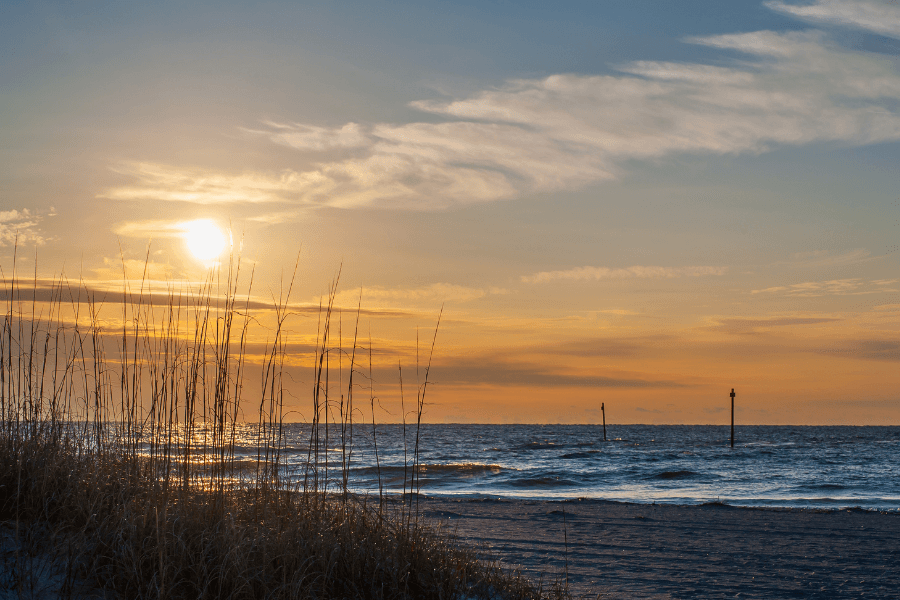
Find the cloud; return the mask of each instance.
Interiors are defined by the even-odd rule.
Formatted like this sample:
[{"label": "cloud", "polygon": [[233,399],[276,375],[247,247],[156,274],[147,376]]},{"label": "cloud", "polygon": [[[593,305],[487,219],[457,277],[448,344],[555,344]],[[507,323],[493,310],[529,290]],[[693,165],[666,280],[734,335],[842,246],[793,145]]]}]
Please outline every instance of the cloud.
[{"label": "cloud", "polygon": [[[478,299],[490,295],[500,295],[510,293],[505,289],[496,287],[484,288],[477,288],[445,283],[436,283],[415,288],[388,288],[377,286],[362,288],[362,300],[363,304],[374,302],[396,301],[409,302],[428,302],[433,304],[445,302],[466,302]],[[340,292],[337,296],[335,302],[345,306],[355,306],[360,300],[360,289]]]},{"label": "cloud", "polygon": [[854,358],[868,360],[877,360],[896,361],[900,360],[900,341],[887,339],[861,339],[846,342],[822,349],[819,352],[823,354],[844,356]]},{"label": "cloud", "polygon": [[599,314],[610,314],[618,316],[640,316],[644,314],[644,313],[634,311],[625,309],[605,309],[601,310],[593,311]]},{"label": "cloud", "polygon": [[335,148],[354,148],[366,146],[370,143],[370,139],[363,130],[361,126],[355,123],[349,123],[338,129],[299,124],[281,124],[270,121],[262,123],[269,128],[263,131],[247,129],[252,133],[262,133],[278,143],[299,149],[314,150],[323,150]]},{"label": "cloud", "polygon": [[774,294],[798,297],[816,297],[830,295],[860,295],[884,293],[898,291],[891,287],[898,280],[877,280],[867,281],[857,278],[802,282],[785,286],[778,286],[762,289],[752,290],[750,294]]},{"label": "cloud", "polygon": [[804,5],[787,4],[780,1],[768,1],[763,4],[774,10],[795,16],[808,21],[861,28],[886,36],[900,38],[900,5],[896,2],[880,2],[869,0],[818,0],[812,4]]},{"label": "cloud", "polygon": [[617,279],[652,278],[658,278],[695,277],[711,275],[724,275],[727,271],[727,267],[698,266],[684,267],[636,266],[621,268],[614,268],[585,266],[566,270],[543,272],[522,276],[521,281],[528,283],[539,283],[556,280],[573,280],[577,281],[588,280]]},{"label": "cloud", "polygon": [[117,260],[103,257],[103,266],[92,270],[96,279],[116,282],[116,286],[121,286],[123,278],[129,281],[165,282],[173,280],[175,273],[174,267],[170,264],[157,262],[150,260],[124,259]]},{"label": "cloud", "polygon": [[544,364],[524,362],[500,361],[487,356],[480,356],[468,358],[463,357],[441,361],[433,367],[437,385],[463,385],[482,384],[504,386],[561,387],[622,388],[673,388],[689,386],[691,384],[670,380],[647,378],[640,374],[613,373],[587,376],[556,370]]},{"label": "cloud", "polygon": [[871,256],[869,251],[861,248],[857,248],[838,255],[833,255],[825,250],[820,250],[796,253],[792,255],[790,260],[780,264],[805,267],[830,266],[829,267],[850,265],[875,260],[882,257],[875,257]]},{"label": "cloud", "polygon": [[218,226],[215,222],[209,219],[198,219],[200,220],[182,221],[160,220],[130,221],[119,224],[114,231],[118,235],[128,237],[145,239],[156,238],[180,238],[194,226],[199,223],[209,223]]},{"label": "cloud", "polygon": [[[900,140],[900,73],[894,58],[842,48],[820,31],[763,31],[689,38],[685,42],[739,55],[723,65],[640,60],[622,65],[614,75],[557,74],[538,79],[516,79],[461,99],[412,101],[411,106],[429,115],[422,122],[348,124],[332,128],[308,124],[268,123],[249,133],[303,152],[308,167],[276,173],[254,172],[231,174],[219,171],[141,163],[126,164],[118,170],[132,178],[132,182],[106,191],[104,197],[120,200],[213,203],[278,203],[301,207],[384,207],[427,210],[575,189],[622,176],[634,160],[657,160],[677,154],[730,155],[764,152],[779,146],[829,142],[857,145]],[[800,15],[811,8],[769,3],[773,9]],[[851,5],[823,1],[813,7],[842,7],[853,13]]]},{"label": "cloud", "polygon": [[[49,302],[60,301],[73,304],[92,302],[104,304],[133,304],[139,301],[142,307],[158,306],[197,307],[206,305],[207,282],[166,279],[172,270],[167,264],[151,262],[146,264],[147,274],[144,280],[145,261],[126,259],[125,264],[127,279],[123,282],[122,265],[118,260],[105,258],[103,267],[93,270],[100,278],[71,280],[64,276],[59,279],[18,279],[15,291],[15,298],[23,301]],[[274,301],[262,295],[239,295],[238,308],[266,312],[275,310]],[[363,315],[386,318],[407,318],[418,315],[407,311],[361,307],[358,312]],[[291,314],[320,316],[324,308],[316,303],[291,303],[285,307]],[[210,291],[209,306],[216,309],[225,309],[227,298]],[[355,301],[351,306],[335,306],[336,310],[357,313],[357,305]],[[10,289],[0,287],[0,301],[10,300]]]},{"label": "cloud", "polygon": [[181,167],[145,162],[120,162],[112,170],[130,178],[133,183],[108,189],[101,193],[98,197],[120,201],[160,201],[189,203],[205,205],[218,204],[257,204],[289,201],[291,193],[312,184],[317,177],[313,172],[304,179],[303,175],[290,171],[277,175],[266,173],[250,173],[236,174],[197,167]]},{"label": "cloud", "polygon": [[294,210],[275,211],[257,214],[246,217],[247,221],[262,223],[271,225],[275,224],[295,222],[303,214],[302,210],[292,209]]},{"label": "cloud", "polygon": [[592,338],[575,339],[549,346],[545,344],[531,349],[535,354],[542,353],[577,356],[582,357],[613,357],[620,358],[640,356],[647,356],[653,351],[663,348],[669,348],[684,343],[680,339],[673,336],[663,335],[654,335],[639,337],[611,337],[607,336]]},{"label": "cloud", "polygon": [[45,243],[47,239],[41,232],[39,225],[45,216],[55,216],[55,211],[52,207],[48,213],[43,214],[24,209],[20,210],[12,210],[0,211],[0,247],[12,245],[16,243],[41,245]]},{"label": "cloud", "polygon": [[775,327],[787,327],[801,325],[814,325],[839,321],[843,319],[831,317],[775,317],[771,318],[730,318],[718,320],[719,325],[713,329],[731,333],[756,333],[760,329],[767,329]]}]

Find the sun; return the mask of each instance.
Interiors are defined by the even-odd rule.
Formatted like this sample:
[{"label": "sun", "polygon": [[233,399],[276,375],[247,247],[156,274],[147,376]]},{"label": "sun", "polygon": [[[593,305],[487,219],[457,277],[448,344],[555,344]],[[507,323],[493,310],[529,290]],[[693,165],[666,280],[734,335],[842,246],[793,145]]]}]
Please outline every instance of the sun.
[{"label": "sun", "polygon": [[188,248],[195,258],[202,261],[210,261],[219,257],[227,245],[226,234],[211,219],[199,219],[182,224],[183,231],[182,235]]}]

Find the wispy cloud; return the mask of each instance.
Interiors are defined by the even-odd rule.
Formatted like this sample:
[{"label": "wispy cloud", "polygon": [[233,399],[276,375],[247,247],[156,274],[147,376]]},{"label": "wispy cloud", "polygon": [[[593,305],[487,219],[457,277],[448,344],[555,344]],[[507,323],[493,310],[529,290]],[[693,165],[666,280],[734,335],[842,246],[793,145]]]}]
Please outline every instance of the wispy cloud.
[{"label": "wispy cloud", "polygon": [[102,266],[93,269],[94,276],[97,280],[116,282],[115,285],[120,285],[123,279],[130,281],[165,282],[173,281],[175,277],[175,270],[172,265],[151,260],[125,259],[112,259],[104,257]]},{"label": "wispy cloud", "polygon": [[314,150],[324,150],[336,148],[355,148],[367,146],[371,143],[371,139],[359,124],[349,123],[340,128],[331,128],[308,125],[298,123],[286,124],[270,121],[266,121],[262,124],[268,128],[264,130],[257,130],[247,129],[248,132],[263,134],[281,144],[299,149]]},{"label": "wispy cloud", "polygon": [[155,220],[129,221],[118,224],[114,231],[117,235],[142,239],[165,238],[182,238],[195,227],[199,224],[209,224],[217,228],[221,226],[212,219],[196,219],[194,220]]},{"label": "wispy cloud", "polygon": [[676,388],[694,385],[692,381],[677,381],[669,379],[662,379],[641,373],[612,372],[589,375],[568,372],[564,369],[554,367],[545,363],[539,363],[498,360],[489,356],[479,356],[444,360],[435,367],[435,372],[440,374],[438,383],[442,385],[465,385],[482,384],[503,386],[556,387],[627,388]]},{"label": "wispy cloud", "polygon": [[426,302],[438,306],[443,302],[466,302],[478,299],[490,295],[500,295],[510,293],[505,289],[497,287],[479,288],[441,282],[414,288],[388,288],[379,286],[365,287],[361,290],[346,290],[339,293],[334,302],[343,306],[355,306],[359,301],[361,292],[362,304],[368,304],[374,303],[379,304],[394,301],[408,303]]},{"label": "wispy cloud", "polygon": [[[517,79],[461,99],[412,101],[411,106],[430,115],[424,122],[351,124],[331,128],[301,123],[268,123],[248,133],[294,149],[309,167],[275,173],[253,172],[237,174],[136,162],[119,168],[134,181],[106,191],[105,197],[120,200],[208,203],[279,203],[297,206],[380,207],[435,209],[570,189],[620,177],[631,160],[654,160],[681,153],[706,154],[760,153],[779,146],[831,142],[860,145],[900,139],[900,71],[894,58],[840,47],[819,30],[795,32],[762,31],[690,38],[685,42],[742,55],[725,66],[694,63],[640,61],[622,65],[614,76],[559,74],[540,79]],[[882,23],[884,28],[898,27],[893,8],[862,2],[872,16],[854,4],[823,0],[812,7],[770,3],[771,8],[806,18],[843,12],[849,22]]]},{"label": "wispy cloud", "polygon": [[900,37],[900,5],[895,1],[847,0],[818,0],[811,4],[799,5],[789,4],[779,1],[769,1],[764,3],[767,7],[813,22],[826,23],[863,28],[886,36]]},{"label": "wispy cloud", "polygon": [[[49,302],[62,300],[68,303],[82,303],[93,301],[105,304],[131,304],[139,294],[143,306],[196,306],[205,302],[207,281],[194,281],[183,279],[169,279],[172,270],[167,264],[128,259],[124,261],[125,276],[121,260],[105,258],[103,267],[94,270],[95,279],[84,278],[70,279],[64,276],[59,280],[40,278],[36,280],[21,280],[15,291],[16,298],[25,301]],[[275,302],[272,298],[253,294],[241,301],[241,308],[274,314]],[[408,318],[418,315],[407,311],[361,307],[358,312],[363,315],[384,318]],[[291,313],[319,316],[323,309],[318,302],[292,303],[283,307]],[[210,296],[210,306],[220,309],[226,306],[229,298],[214,294]],[[0,287],[0,301],[9,300],[10,289]],[[351,305],[336,308],[356,312],[356,302]]]},{"label": "wispy cloud", "polygon": [[614,337],[606,336],[568,340],[564,342],[548,346],[544,344],[539,347],[531,348],[523,348],[522,351],[532,351],[536,354],[548,353],[584,357],[612,357],[621,358],[626,357],[647,356],[660,349],[677,345],[684,341],[670,335],[660,335],[625,337]]},{"label": "wispy cloud", "polygon": [[25,208],[21,210],[12,210],[0,211],[0,247],[11,245],[17,242],[21,244],[35,244],[40,245],[46,242],[46,238],[41,231],[40,226],[41,221],[47,216],[55,216],[55,210],[51,208],[48,213],[38,213]]},{"label": "wispy cloud", "polygon": [[868,250],[862,248],[858,248],[836,255],[832,254],[825,250],[820,250],[794,253],[789,260],[779,264],[791,266],[812,267],[829,266],[827,267],[844,266],[875,260],[882,257],[874,256],[874,258]]},{"label": "wispy cloud", "polygon": [[675,267],[647,266],[634,266],[622,268],[614,268],[585,266],[566,270],[540,272],[529,275],[520,276],[522,281],[528,283],[539,283],[557,280],[572,280],[577,281],[611,279],[660,278],[692,277],[707,276],[712,275],[717,276],[724,275],[727,271],[727,267],[703,266]]},{"label": "wispy cloud", "polygon": [[842,342],[819,350],[823,354],[845,356],[853,358],[868,360],[881,360],[896,361],[900,360],[900,340],[894,339],[859,339]]},{"label": "wispy cloud", "polygon": [[268,224],[276,224],[296,221],[304,213],[303,209],[292,209],[294,210],[274,211],[256,214],[246,217],[246,221]]},{"label": "wispy cloud", "polygon": [[113,167],[114,171],[133,179],[130,184],[105,190],[99,197],[123,201],[156,201],[179,202],[207,205],[212,204],[256,204],[289,201],[291,193],[306,188],[315,182],[317,177],[315,173],[303,175],[290,171],[278,174],[252,172],[237,174],[196,167],[187,168],[146,162],[123,162]]},{"label": "wispy cloud", "polygon": [[898,291],[894,285],[898,281],[894,279],[865,281],[859,278],[849,278],[820,281],[811,281],[783,286],[776,286],[762,289],[752,290],[750,294],[775,294],[799,297],[814,297],[830,295],[858,295],[873,294]]},{"label": "wispy cloud", "polygon": [[713,329],[730,333],[756,333],[761,329],[816,325],[843,320],[836,317],[813,317],[791,316],[789,317],[755,318],[728,318],[718,320],[718,325]]}]

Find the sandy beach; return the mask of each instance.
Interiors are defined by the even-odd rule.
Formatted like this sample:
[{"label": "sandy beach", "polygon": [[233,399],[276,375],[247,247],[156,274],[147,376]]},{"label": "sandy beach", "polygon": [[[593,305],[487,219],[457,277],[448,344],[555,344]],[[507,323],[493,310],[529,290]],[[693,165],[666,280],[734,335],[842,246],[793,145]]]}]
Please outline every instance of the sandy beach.
[{"label": "sandy beach", "polygon": [[695,506],[649,505],[586,500],[558,502],[503,500],[460,500],[431,498],[421,500],[420,509],[470,543],[485,546],[507,567],[519,566],[530,576],[563,573],[567,558],[569,583],[576,595],[592,593],[611,598],[897,598],[900,593],[900,513],[853,510],[761,509],[711,505]]},{"label": "sandy beach", "polygon": [[[535,581],[543,575],[545,582],[567,571],[572,596],[618,599],[809,598],[897,598],[900,587],[900,513],[855,510],[759,509],[713,505],[691,506],[633,504],[590,500],[555,502],[518,500],[466,500],[419,498],[421,513],[467,543],[498,559],[505,568],[518,569]],[[31,556],[29,564],[35,579],[32,597],[56,600],[62,585],[62,569],[48,546],[45,555]],[[0,553],[8,564],[15,552],[11,523],[0,528]],[[15,597],[15,590],[6,585],[0,589],[0,598]],[[87,597],[103,596],[99,590],[79,586]]]}]

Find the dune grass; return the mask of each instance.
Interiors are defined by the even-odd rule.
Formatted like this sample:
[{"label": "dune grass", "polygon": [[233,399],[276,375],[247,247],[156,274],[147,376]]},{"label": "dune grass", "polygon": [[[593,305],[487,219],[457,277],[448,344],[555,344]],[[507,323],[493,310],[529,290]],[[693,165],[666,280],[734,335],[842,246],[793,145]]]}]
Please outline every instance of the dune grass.
[{"label": "dune grass", "polygon": [[[154,290],[146,280],[132,286],[123,273],[122,289],[104,293],[61,277],[51,281],[22,279],[14,270],[3,278],[4,315],[0,332],[0,519],[3,536],[13,541],[0,568],[0,593],[18,597],[198,598],[223,599],[292,598],[565,598],[568,591],[560,581],[544,588],[486,561],[422,518],[416,505],[419,431],[427,388],[429,364],[417,389],[404,489],[410,493],[398,499],[353,494],[348,486],[355,422],[354,395],[368,388],[372,409],[371,352],[358,344],[359,311],[351,348],[334,344],[332,322],[337,276],[319,312],[307,451],[300,475],[289,476],[285,463],[286,323],[291,316],[291,280],[284,295],[263,310],[249,294],[253,275],[241,293],[241,260],[235,257],[200,284]],[[250,464],[236,458],[235,446],[251,430],[257,458]],[[262,358],[247,355],[253,328],[263,328],[268,336]],[[259,369],[255,392],[245,389],[249,369]],[[256,422],[246,423],[242,409],[253,405]],[[327,454],[340,447],[339,467]],[[348,383],[336,392],[335,380]]]}]

